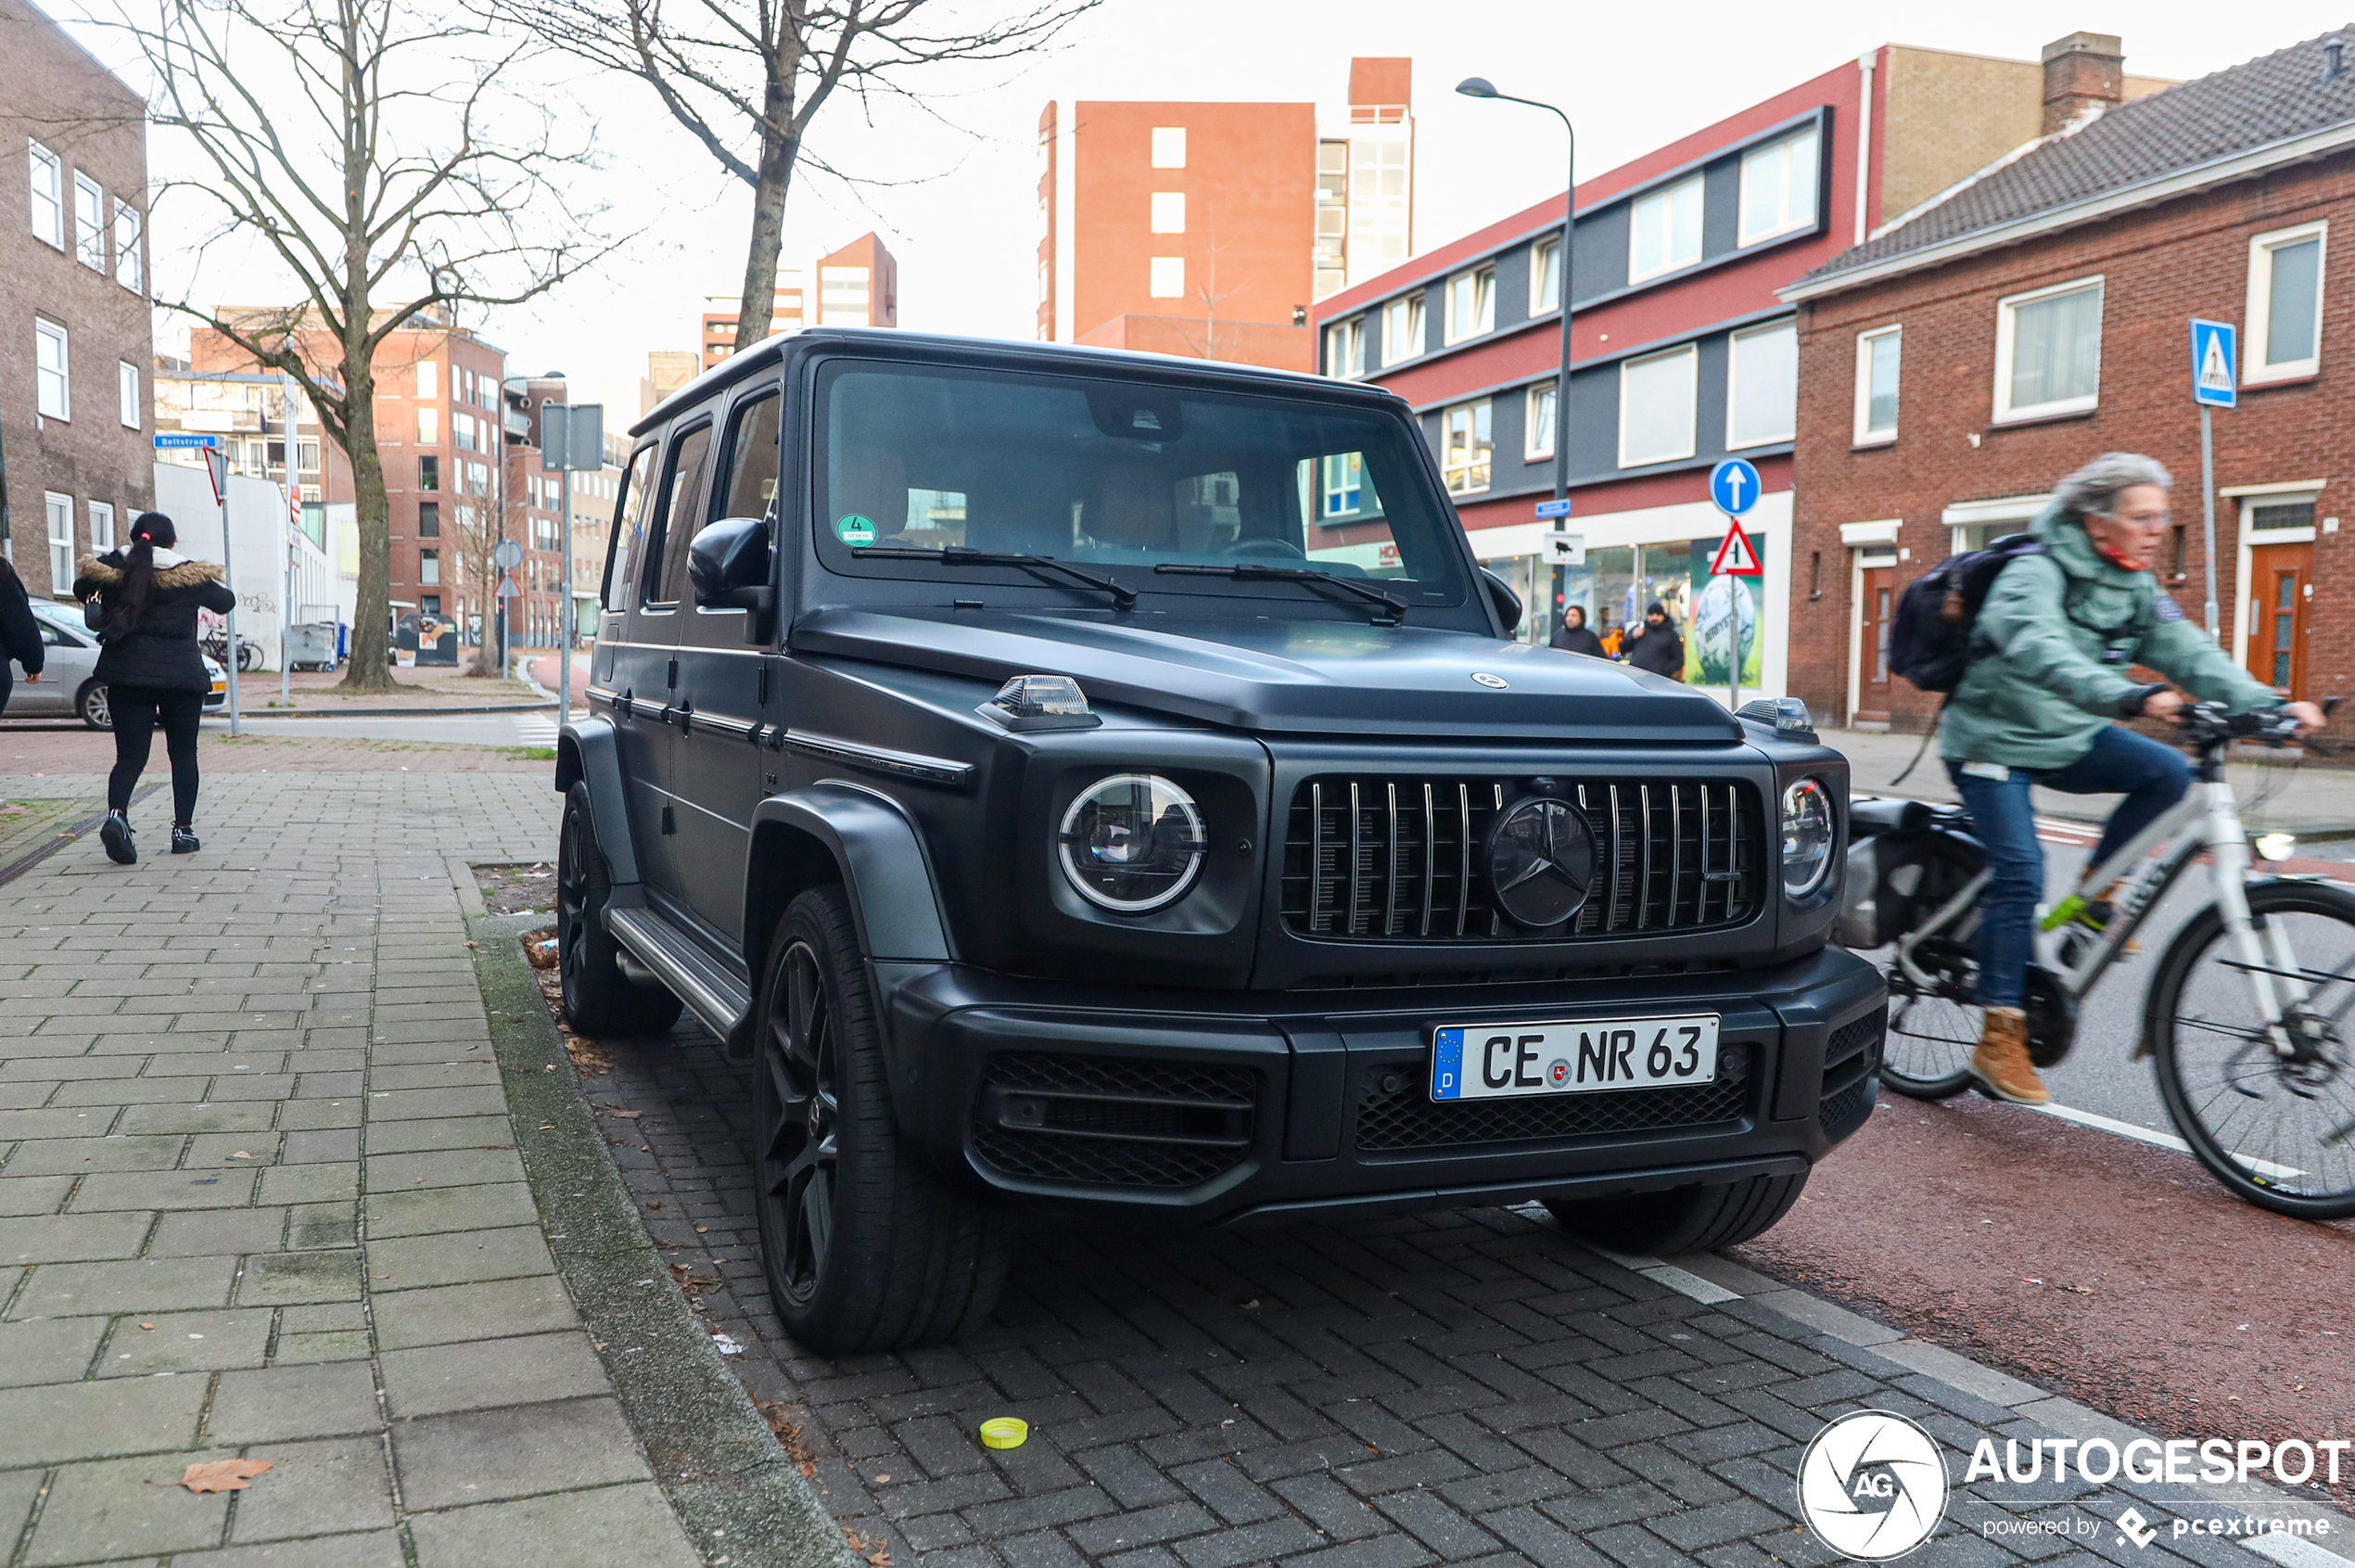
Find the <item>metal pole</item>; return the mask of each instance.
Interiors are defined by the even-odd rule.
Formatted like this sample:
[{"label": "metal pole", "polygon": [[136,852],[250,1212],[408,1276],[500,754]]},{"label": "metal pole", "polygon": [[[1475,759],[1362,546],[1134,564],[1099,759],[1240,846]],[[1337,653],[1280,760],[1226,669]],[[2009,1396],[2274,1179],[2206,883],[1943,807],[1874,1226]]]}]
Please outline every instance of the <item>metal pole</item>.
[{"label": "metal pole", "polygon": [[2221,646],[2221,625],[2216,554],[2215,496],[2212,438],[2212,406],[2203,403],[2200,409],[2206,589],[2205,620],[2211,643]]},{"label": "metal pole", "polygon": [[223,578],[232,590],[233,603],[226,615],[226,657],[224,660],[231,733],[233,737],[242,736],[237,653],[238,642],[236,602],[236,584],[232,564],[228,476],[225,451],[222,455],[219,511],[223,533]]},{"label": "metal pole", "polygon": [[297,407],[292,379],[282,372],[281,389],[285,413],[284,425],[287,503],[286,515],[282,520],[284,563],[280,613],[281,708],[291,708],[290,687],[291,612],[293,607],[295,547],[293,520],[299,510],[299,441],[297,432]]},{"label": "metal pole", "polygon": [[560,471],[560,573],[561,593],[559,608],[560,673],[559,726],[569,722],[573,640],[570,489],[571,454],[568,444],[566,468]]}]

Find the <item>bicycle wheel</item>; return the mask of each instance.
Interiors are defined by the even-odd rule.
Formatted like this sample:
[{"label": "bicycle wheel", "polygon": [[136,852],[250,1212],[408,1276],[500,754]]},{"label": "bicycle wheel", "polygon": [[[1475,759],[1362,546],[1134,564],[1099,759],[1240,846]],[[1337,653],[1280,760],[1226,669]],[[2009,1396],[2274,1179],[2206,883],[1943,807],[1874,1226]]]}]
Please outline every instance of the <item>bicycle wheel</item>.
[{"label": "bicycle wheel", "polygon": [[2349,1043],[2355,1018],[2355,895],[2314,883],[2279,882],[2250,886],[2247,901],[2272,964],[2284,950],[2312,989],[2284,1019],[2290,1049],[2284,1054],[2259,1025],[2254,983],[2213,905],[2193,917],[2170,946],[2149,998],[2145,1026],[2156,1055],[2158,1086],[2175,1125],[2196,1156],[2226,1188],[2251,1204],[2298,1217],[2324,1221],[2355,1215],[2355,1049]]},{"label": "bicycle wheel", "polygon": [[1893,948],[1882,964],[1890,988],[1890,1013],[1879,1077],[1894,1091],[1915,1099],[1938,1100],[1951,1097],[1971,1085],[1967,1064],[1981,1036],[1984,1013],[1975,1001],[1977,962],[1967,943],[1934,937],[1916,945],[1912,963],[1929,982],[1925,985],[1896,966]]}]

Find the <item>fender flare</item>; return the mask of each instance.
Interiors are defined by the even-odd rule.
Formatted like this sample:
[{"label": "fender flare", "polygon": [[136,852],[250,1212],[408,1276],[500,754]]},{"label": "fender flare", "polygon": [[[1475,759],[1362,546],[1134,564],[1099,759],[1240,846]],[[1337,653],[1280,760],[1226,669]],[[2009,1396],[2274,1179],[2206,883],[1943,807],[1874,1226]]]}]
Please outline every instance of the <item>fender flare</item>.
[{"label": "fender flare", "polygon": [[590,790],[592,826],[599,848],[605,858],[612,884],[617,887],[636,886],[641,880],[632,840],[614,725],[609,718],[592,715],[563,725],[559,734],[554,785],[559,794],[567,793],[575,783],[585,783]]},{"label": "fender flare", "polygon": [[752,858],[745,882],[746,964],[757,975],[766,957],[759,900],[768,896],[760,875],[765,838],[772,842],[779,829],[807,836],[830,855],[844,885],[865,955],[872,961],[948,962],[955,957],[933,873],[917,828],[897,801],[882,792],[841,780],[824,780],[809,786],[768,797],[756,808],[751,824]]}]

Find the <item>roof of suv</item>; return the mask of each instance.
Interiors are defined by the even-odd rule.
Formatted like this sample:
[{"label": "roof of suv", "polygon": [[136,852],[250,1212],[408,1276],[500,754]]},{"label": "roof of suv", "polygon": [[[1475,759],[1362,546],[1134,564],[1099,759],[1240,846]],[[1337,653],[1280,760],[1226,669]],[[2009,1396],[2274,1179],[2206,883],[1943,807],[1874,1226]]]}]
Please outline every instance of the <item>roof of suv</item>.
[{"label": "roof of suv", "polygon": [[954,362],[1018,364],[1036,369],[1171,375],[1239,388],[1254,386],[1402,403],[1396,395],[1379,386],[1337,380],[1311,373],[1123,350],[1009,339],[914,333],[886,327],[812,327],[795,334],[771,338],[710,369],[668,397],[630,427],[632,437],[642,436],[689,407],[700,405],[729,386],[782,362],[790,345],[882,348],[899,359],[936,357]]}]

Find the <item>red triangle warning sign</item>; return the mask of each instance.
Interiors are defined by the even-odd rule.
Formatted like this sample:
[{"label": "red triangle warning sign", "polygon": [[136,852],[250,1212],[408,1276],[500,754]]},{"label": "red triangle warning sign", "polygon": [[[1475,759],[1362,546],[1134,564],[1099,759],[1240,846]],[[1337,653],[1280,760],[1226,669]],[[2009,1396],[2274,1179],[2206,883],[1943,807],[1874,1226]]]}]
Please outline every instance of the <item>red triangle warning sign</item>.
[{"label": "red triangle warning sign", "polygon": [[1714,556],[1710,570],[1712,576],[1763,576],[1763,566],[1753,544],[1738,521],[1728,518],[1728,531]]}]

